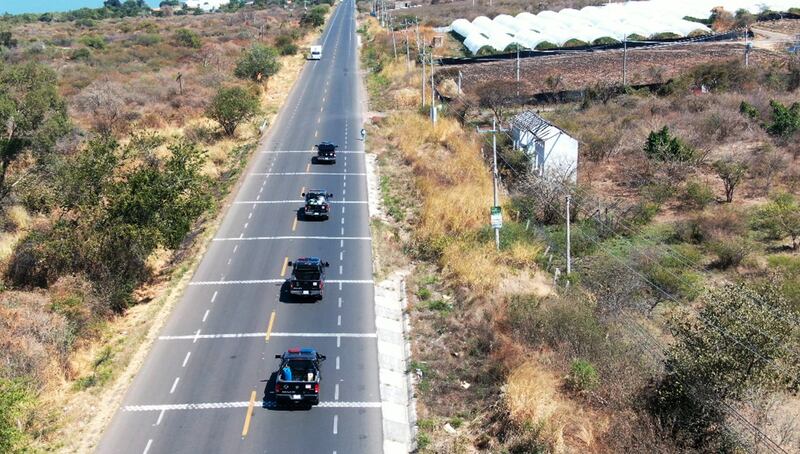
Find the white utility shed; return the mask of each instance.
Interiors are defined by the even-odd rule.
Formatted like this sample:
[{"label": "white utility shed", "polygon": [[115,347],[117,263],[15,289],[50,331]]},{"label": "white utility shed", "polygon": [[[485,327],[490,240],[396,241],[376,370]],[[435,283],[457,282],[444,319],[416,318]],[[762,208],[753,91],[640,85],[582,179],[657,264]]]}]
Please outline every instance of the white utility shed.
[{"label": "white utility shed", "polygon": [[579,142],[557,127],[548,122],[532,111],[525,111],[514,117],[511,122],[511,132],[515,147],[524,151],[531,161],[531,171],[541,177],[559,179],[566,177],[573,182],[577,182],[577,173]]}]

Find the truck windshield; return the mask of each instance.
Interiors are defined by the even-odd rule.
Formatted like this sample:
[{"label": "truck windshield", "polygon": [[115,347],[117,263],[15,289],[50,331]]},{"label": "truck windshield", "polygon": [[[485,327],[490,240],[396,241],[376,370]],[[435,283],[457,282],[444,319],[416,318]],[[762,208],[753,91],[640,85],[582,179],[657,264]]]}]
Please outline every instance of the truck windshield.
[{"label": "truck windshield", "polygon": [[297,267],[294,271],[294,275],[297,280],[305,281],[320,280],[320,273],[318,269],[314,267]]}]

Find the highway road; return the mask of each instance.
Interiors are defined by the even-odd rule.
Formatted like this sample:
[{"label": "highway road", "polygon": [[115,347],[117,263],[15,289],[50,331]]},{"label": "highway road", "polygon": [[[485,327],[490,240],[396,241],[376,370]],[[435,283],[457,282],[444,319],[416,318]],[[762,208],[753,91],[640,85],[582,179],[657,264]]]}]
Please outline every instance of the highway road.
[{"label": "highway road", "polygon": [[[323,60],[307,63],[274,124],[248,168],[248,172],[185,293],[175,307],[96,450],[101,453],[377,453],[382,451],[382,433],[365,160],[360,135],[362,116],[354,3],[346,0],[334,12],[322,37]],[[274,409],[266,383],[279,365],[274,356],[292,347],[314,347],[328,358],[322,365],[321,405],[308,410]],[[281,286],[290,272],[284,262],[302,256],[318,256],[330,263],[324,300],[314,303],[294,303],[281,296]],[[303,189],[326,189],[335,195],[330,220],[313,222],[296,219]],[[312,164],[312,145],[324,140],[340,144],[336,165]]]}]

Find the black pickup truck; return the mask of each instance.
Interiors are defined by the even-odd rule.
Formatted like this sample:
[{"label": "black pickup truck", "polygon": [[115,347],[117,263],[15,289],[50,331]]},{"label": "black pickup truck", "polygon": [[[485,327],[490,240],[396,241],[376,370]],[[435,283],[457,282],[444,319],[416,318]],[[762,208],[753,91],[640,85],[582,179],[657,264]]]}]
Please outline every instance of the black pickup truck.
[{"label": "black pickup truck", "polygon": [[320,354],[313,348],[293,348],[282,354],[275,355],[275,358],[281,360],[275,381],[275,400],[278,405],[288,403],[297,404],[318,405],[319,401],[321,376],[320,371],[320,363],[326,359],[325,355]]},{"label": "black pickup truck", "polygon": [[328,193],[324,190],[312,190],[309,191],[302,194],[305,199],[305,205],[303,213],[303,216],[307,218],[320,218],[327,219],[329,218],[330,204],[328,199],[333,197],[333,193]]},{"label": "black pickup truck", "polygon": [[329,262],[324,262],[320,259],[316,257],[301,257],[294,261],[288,262],[288,266],[292,266],[292,273],[289,282],[289,293],[295,296],[322,299],[323,295],[325,276],[325,268],[329,266]]},{"label": "black pickup truck", "polygon": [[317,155],[315,158],[315,162],[320,163],[327,163],[336,164],[336,149],[339,146],[328,142],[323,142],[315,146],[317,149]]}]

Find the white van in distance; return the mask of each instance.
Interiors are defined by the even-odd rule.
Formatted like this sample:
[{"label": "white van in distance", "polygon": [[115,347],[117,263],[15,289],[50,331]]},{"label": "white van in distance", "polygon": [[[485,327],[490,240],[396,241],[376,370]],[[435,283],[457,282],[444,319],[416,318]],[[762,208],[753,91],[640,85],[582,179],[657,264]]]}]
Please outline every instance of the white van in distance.
[{"label": "white van in distance", "polygon": [[322,46],[316,45],[310,47],[310,51],[309,60],[321,60],[322,50]]}]

